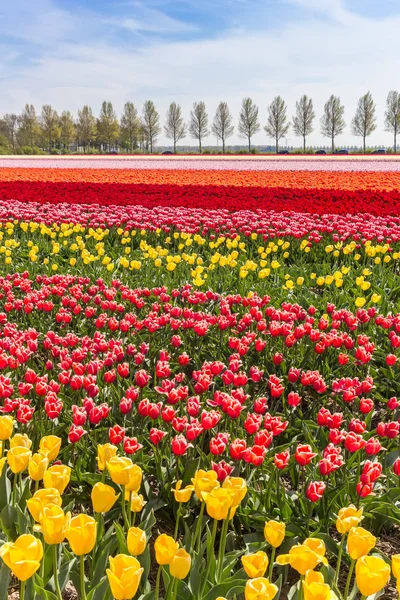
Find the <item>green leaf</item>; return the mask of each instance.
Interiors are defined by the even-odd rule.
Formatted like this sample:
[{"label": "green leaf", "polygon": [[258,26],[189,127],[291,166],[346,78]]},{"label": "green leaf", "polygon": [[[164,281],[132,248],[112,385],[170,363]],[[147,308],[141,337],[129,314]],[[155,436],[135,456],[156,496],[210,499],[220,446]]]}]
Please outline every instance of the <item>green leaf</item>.
[{"label": "green leaf", "polygon": [[0,600],[8,600],[8,588],[11,576],[10,570],[1,559],[0,570]]},{"label": "green leaf", "polygon": [[202,570],[201,568],[203,564],[203,558],[201,554],[195,556],[191,570],[190,577],[190,588],[192,592],[194,597],[198,596],[202,582],[202,576],[201,572]]},{"label": "green leaf", "polygon": [[216,600],[220,596],[227,597],[231,597],[235,594],[242,593],[244,590],[246,585],[247,579],[242,579],[238,578],[231,578],[222,583],[216,585],[209,591],[205,597],[205,600]]},{"label": "green leaf", "polygon": [[322,539],[324,542],[328,551],[332,553],[333,555],[337,557],[338,555],[338,547],[336,543],[330,535],[326,533],[318,533],[318,538]]},{"label": "green leaf", "polygon": [[58,600],[56,595],[54,593],[47,590],[40,586],[34,582],[35,598],[37,598],[41,600]]},{"label": "green leaf", "polygon": [[71,560],[69,560],[62,563],[58,573],[59,584],[62,591],[64,589],[70,579],[70,573],[75,564],[77,559],[75,557]]},{"label": "green leaf", "polygon": [[109,556],[112,551],[112,548],[116,542],[115,538],[106,539],[106,543],[99,546],[96,552],[95,559],[95,569],[92,577],[90,581],[90,589],[94,588],[99,584],[101,580],[104,575]]},{"label": "green leaf", "polygon": [[109,585],[108,579],[105,575],[101,580],[87,595],[87,600],[108,600],[111,596],[111,591]]},{"label": "green leaf", "polygon": [[118,541],[119,551],[122,554],[129,554],[128,547],[127,549],[126,539],[124,531],[117,521],[115,521],[114,524],[116,535]]},{"label": "green leaf", "polygon": [[15,540],[17,536],[16,524],[17,520],[17,512],[16,508],[10,505],[6,505],[3,509],[0,514],[0,527],[2,531],[6,533],[7,537],[12,540]]},{"label": "green leaf", "polygon": [[2,511],[6,505],[10,504],[11,494],[11,484],[7,476],[7,469],[6,464],[3,469],[2,473],[0,477],[0,511]]}]

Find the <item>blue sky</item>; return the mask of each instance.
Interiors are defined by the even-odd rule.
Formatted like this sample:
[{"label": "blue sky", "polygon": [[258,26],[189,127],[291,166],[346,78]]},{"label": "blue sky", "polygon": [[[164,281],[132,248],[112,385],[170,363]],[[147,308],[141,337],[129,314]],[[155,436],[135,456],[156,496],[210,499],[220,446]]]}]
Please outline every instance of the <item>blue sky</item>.
[{"label": "blue sky", "polygon": [[[396,0],[237,0],[12,0],[0,0],[0,86],[0,113],[20,111],[26,102],[34,103],[40,111],[41,104],[50,103],[59,111],[68,108],[74,112],[86,102],[97,112],[103,99],[111,100],[119,113],[127,99],[135,102],[139,110],[147,98],[153,99],[162,117],[172,99],[178,101],[187,117],[194,100],[205,100],[211,120],[219,100],[226,100],[236,117],[243,97],[251,96],[259,106],[261,123],[265,123],[268,103],[279,93],[288,103],[288,114],[293,114],[296,100],[305,92],[313,98],[318,119],[310,143],[323,144],[318,122],[324,103],[331,93],[340,95],[346,107],[346,122],[350,123],[359,96],[370,90],[377,102],[379,130],[371,136],[371,143],[390,143],[390,136],[382,131],[385,99],[389,90],[400,85],[398,61],[400,54],[400,2]],[[338,143],[349,144],[355,142],[348,126]],[[255,143],[267,142],[263,131],[254,139]],[[297,144],[293,134],[288,133],[288,143]],[[232,139],[234,143],[241,141],[236,135]]]}]

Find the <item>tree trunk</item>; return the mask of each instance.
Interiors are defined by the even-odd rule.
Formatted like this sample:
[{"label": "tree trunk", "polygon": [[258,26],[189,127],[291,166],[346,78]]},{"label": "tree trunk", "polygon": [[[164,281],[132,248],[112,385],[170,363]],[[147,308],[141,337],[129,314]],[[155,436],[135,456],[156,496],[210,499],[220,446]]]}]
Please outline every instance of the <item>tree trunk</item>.
[{"label": "tree trunk", "polygon": [[303,139],[303,154],[307,153],[306,152],[306,137],[304,134]]},{"label": "tree trunk", "polygon": [[396,155],[397,149],[397,131],[395,128],[394,135],[394,152]]},{"label": "tree trunk", "polygon": [[249,134],[248,139],[248,150],[250,154],[251,151],[251,137]]},{"label": "tree trunk", "polygon": [[276,154],[278,154],[279,148],[279,141],[277,136],[276,138]]},{"label": "tree trunk", "polygon": [[366,150],[366,139],[364,135],[363,137],[363,154],[365,154]]},{"label": "tree trunk", "polygon": [[225,140],[223,137],[222,142],[223,150],[223,154],[225,154]]},{"label": "tree trunk", "polygon": [[332,155],[334,152],[334,136],[332,136]]},{"label": "tree trunk", "polygon": [[174,138],[174,154],[176,154],[176,141]]},{"label": "tree trunk", "polygon": [[201,138],[199,138],[199,152],[201,155],[202,151]]}]

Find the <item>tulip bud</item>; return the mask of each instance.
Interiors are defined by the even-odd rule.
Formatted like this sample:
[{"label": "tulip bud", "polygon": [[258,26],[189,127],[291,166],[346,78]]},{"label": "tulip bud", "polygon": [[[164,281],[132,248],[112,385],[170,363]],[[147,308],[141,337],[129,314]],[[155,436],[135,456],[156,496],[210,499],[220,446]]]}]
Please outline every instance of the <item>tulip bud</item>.
[{"label": "tulip bud", "polygon": [[127,539],[127,546],[129,551],[131,555],[135,556],[139,556],[145,551],[147,543],[146,533],[141,529],[137,527],[132,527],[128,530]]},{"label": "tulip bud", "polygon": [[37,538],[30,534],[24,534],[19,537],[13,542],[6,542],[0,549],[0,556],[4,562],[11,570],[15,577],[21,581],[25,581],[33,576],[40,566],[40,562],[43,556],[43,547],[41,541]]},{"label": "tulip bud", "polygon": [[255,553],[242,556],[241,560],[242,564],[247,576],[251,578],[263,577],[268,567],[269,561],[268,557],[266,553],[262,551],[259,551]]},{"label": "tulip bud", "polygon": [[375,594],[384,588],[388,583],[390,576],[390,567],[382,558],[374,556],[362,556],[357,560],[356,567],[356,581],[358,589],[363,596],[370,596]]},{"label": "tulip bud", "polygon": [[48,458],[36,452],[31,458],[28,465],[28,472],[31,479],[35,481],[41,481],[48,466]]},{"label": "tulip bud", "polygon": [[84,514],[80,514],[72,518],[66,533],[66,537],[70,545],[72,551],[75,555],[79,556],[87,554],[92,551],[96,541],[97,533],[97,525],[94,518]]},{"label": "tulip bud", "polygon": [[138,589],[141,577],[144,570],[137,559],[131,556],[120,554],[115,557],[109,557],[110,567],[106,571],[113,598],[116,600],[130,600],[135,596]]},{"label": "tulip bud", "polygon": [[182,548],[177,551],[169,564],[169,570],[171,576],[177,579],[182,580],[186,578],[190,570],[191,566],[191,558],[185,549]]},{"label": "tulip bud", "polygon": [[93,509],[94,513],[105,513],[109,511],[113,507],[119,496],[115,492],[114,488],[101,482],[98,482],[93,486],[91,494]]},{"label": "tulip bud", "polygon": [[169,565],[178,550],[179,545],[172,537],[165,534],[161,534],[156,540],[154,545],[156,560],[159,565]]}]

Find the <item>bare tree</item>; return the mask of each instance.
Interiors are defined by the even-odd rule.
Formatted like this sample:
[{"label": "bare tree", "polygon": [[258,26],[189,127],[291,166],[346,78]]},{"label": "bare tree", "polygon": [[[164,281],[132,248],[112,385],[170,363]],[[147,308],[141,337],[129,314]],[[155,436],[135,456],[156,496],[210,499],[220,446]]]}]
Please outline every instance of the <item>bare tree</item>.
[{"label": "bare tree", "polygon": [[173,143],[174,153],[176,153],[176,145],[179,140],[183,139],[186,135],[186,127],[182,115],[182,111],[180,105],[175,102],[172,102],[169,107],[166,114],[166,123],[164,126],[164,130],[167,138],[172,139]]},{"label": "bare tree", "polygon": [[120,120],[120,137],[122,144],[128,148],[130,153],[132,153],[133,149],[137,147],[140,124],[136,108],[132,102],[126,102],[124,106],[123,113]]},{"label": "bare tree", "polygon": [[400,93],[397,91],[391,90],[388,95],[386,103],[385,118],[385,130],[393,133],[394,137],[394,153],[398,152],[397,151],[397,136],[400,129]]},{"label": "bare tree", "polygon": [[222,149],[225,154],[225,145],[226,139],[233,135],[234,127],[232,123],[233,122],[233,118],[229,110],[229,108],[226,102],[220,102],[217,108],[214,118],[212,126],[212,131],[222,142]]},{"label": "bare tree", "polygon": [[59,123],[59,118],[57,112],[49,105],[43,105],[41,115],[40,124],[43,137],[46,144],[50,152],[54,144],[59,138],[61,133],[61,129]]},{"label": "bare tree", "polygon": [[93,115],[91,107],[86,105],[80,110],[78,110],[78,117],[75,126],[77,142],[77,146],[83,146],[84,150],[90,147],[94,141],[96,137],[96,121]]},{"label": "bare tree", "polygon": [[242,101],[242,105],[239,117],[239,123],[238,128],[239,134],[243,137],[247,138],[248,142],[248,147],[249,153],[251,150],[251,137],[260,131],[260,124],[258,120],[258,109],[257,105],[253,104],[252,98],[244,98]]},{"label": "bare tree", "polygon": [[37,144],[40,134],[40,129],[35,109],[33,105],[26,104],[21,116],[19,120],[20,122],[20,126],[18,134],[19,141],[22,146],[24,145],[33,147]]},{"label": "bare tree", "polygon": [[306,153],[306,137],[312,133],[313,129],[313,122],[315,118],[315,114],[312,100],[307,95],[303,95],[296,103],[296,112],[293,118],[293,128],[295,135],[303,137],[303,153]]},{"label": "bare tree", "polygon": [[334,152],[335,146],[335,140],[336,136],[342,134],[346,125],[343,117],[344,113],[344,106],[341,104],[340,97],[331,96],[324,106],[324,113],[321,119],[321,133],[325,136],[331,138],[332,148],[332,153]]},{"label": "bare tree", "polygon": [[359,99],[355,115],[351,123],[351,128],[353,135],[359,136],[363,138],[363,152],[365,155],[366,145],[366,137],[370,135],[376,128],[376,107],[370,92],[368,92]]},{"label": "bare tree", "polygon": [[75,129],[73,117],[70,111],[63,111],[60,118],[60,141],[64,148],[64,149],[68,149],[75,137]]},{"label": "bare tree", "polygon": [[199,145],[199,152],[202,153],[202,142],[203,138],[209,136],[208,123],[208,115],[206,111],[206,107],[204,101],[195,102],[192,109],[190,114],[189,131],[190,135],[194,138],[198,139]]},{"label": "bare tree", "polygon": [[151,153],[153,152],[153,147],[157,140],[157,137],[161,131],[159,115],[153,103],[150,99],[144,102],[141,124],[143,131],[144,136]]},{"label": "bare tree", "polygon": [[117,117],[111,102],[103,101],[99,117],[97,120],[97,139],[100,144],[104,144],[107,148],[109,152],[119,136],[119,125]]},{"label": "bare tree", "polygon": [[13,114],[5,114],[3,118],[5,132],[9,145],[12,149],[14,153],[16,148],[17,135],[19,120],[18,115],[11,113]]},{"label": "bare tree", "polygon": [[275,138],[276,152],[277,154],[279,150],[279,140],[286,135],[289,129],[290,125],[287,121],[286,110],[286,105],[283,99],[279,96],[277,96],[268,107],[268,114],[267,123],[264,128],[268,136]]}]

